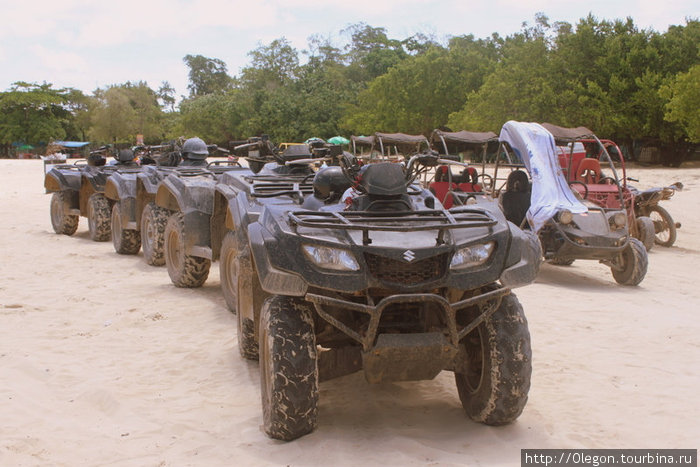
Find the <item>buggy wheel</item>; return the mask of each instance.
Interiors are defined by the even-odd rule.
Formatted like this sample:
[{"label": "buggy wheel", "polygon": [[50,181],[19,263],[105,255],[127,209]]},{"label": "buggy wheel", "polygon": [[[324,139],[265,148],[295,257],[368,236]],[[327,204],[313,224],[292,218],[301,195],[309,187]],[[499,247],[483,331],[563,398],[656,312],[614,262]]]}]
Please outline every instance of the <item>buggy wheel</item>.
[{"label": "buggy wheel", "polygon": [[105,196],[101,193],[94,193],[89,197],[87,206],[89,235],[93,241],[109,241],[111,234],[111,212],[109,202]]},{"label": "buggy wheel", "polygon": [[647,251],[651,250],[655,242],[655,228],[654,223],[650,217],[641,216],[636,218],[636,224],[637,234],[636,238],[642,242]]},{"label": "buggy wheel", "polygon": [[132,229],[123,229],[121,221],[121,202],[115,202],[112,208],[111,222],[112,240],[115,250],[118,254],[131,255],[137,254],[141,246],[141,241],[139,232]]},{"label": "buggy wheel", "polygon": [[497,310],[461,341],[462,348],[460,354],[466,357],[465,373],[455,372],[455,378],[460,400],[465,411],[472,420],[489,425],[502,425],[512,422],[521,414],[527,402],[532,369],[530,338],[527,322],[521,304],[513,293],[504,296]]},{"label": "buggy wheel", "polygon": [[654,224],[655,236],[655,243],[664,247],[671,247],[675,242],[677,233],[676,230],[676,226],[671,216],[666,209],[657,205],[649,207],[649,216]]},{"label": "buggy wheel", "polygon": [[549,259],[546,261],[550,264],[560,266],[569,266],[573,264],[575,260],[576,259],[566,259],[554,257],[554,258]]},{"label": "buggy wheel", "polygon": [[615,280],[622,285],[636,286],[643,280],[646,274],[648,265],[648,257],[647,252],[643,244],[635,238],[630,237],[628,245],[620,254],[613,267],[611,267],[612,273]]},{"label": "buggy wheel", "polygon": [[65,210],[67,202],[68,193],[61,191],[53,192],[50,205],[50,212],[52,227],[57,234],[72,235],[76,232],[79,220],[79,215],[66,214]]},{"label": "buggy wheel", "polygon": [[166,225],[165,234],[165,243],[164,247],[167,270],[173,284],[178,287],[189,288],[194,288],[202,286],[208,277],[211,262],[209,259],[186,254],[185,247],[184,222],[184,217],[181,212],[177,212],[171,215]]},{"label": "buggy wheel", "polygon": [[311,310],[302,300],[293,297],[273,296],[266,300],[261,313],[260,332],[260,359],[261,393],[263,412],[263,427],[269,437],[289,441],[300,437],[314,430],[317,425],[318,403],[318,377],[317,354]]},{"label": "buggy wheel", "polygon": [[150,265],[157,266],[165,265],[164,248],[165,228],[167,223],[170,212],[167,210],[158,206],[154,203],[150,202],[145,207],[141,216],[140,231],[142,246],[145,261]]}]

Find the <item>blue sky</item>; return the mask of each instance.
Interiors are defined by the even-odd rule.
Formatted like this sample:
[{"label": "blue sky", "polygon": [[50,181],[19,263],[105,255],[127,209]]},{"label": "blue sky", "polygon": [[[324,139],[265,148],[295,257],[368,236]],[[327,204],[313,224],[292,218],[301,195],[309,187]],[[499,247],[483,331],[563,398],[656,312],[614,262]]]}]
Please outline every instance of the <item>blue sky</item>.
[{"label": "blue sky", "polygon": [[0,91],[6,91],[14,81],[48,82],[57,87],[74,87],[89,93],[97,88],[120,83],[143,80],[156,90],[166,80],[175,88],[178,96],[187,93],[187,68],[181,59],[188,54],[198,54],[223,60],[227,65],[229,74],[236,75],[249,61],[248,52],[277,38],[285,37],[299,50],[306,49],[309,35],[320,34],[339,46],[349,39],[340,32],[352,23],[364,22],[375,27],[386,27],[391,38],[402,39],[421,31],[443,41],[452,36],[471,34],[478,38],[489,37],[493,31],[505,36],[520,30],[523,22],[533,23],[536,12],[543,12],[552,21],[566,21],[573,24],[590,13],[599,19],[633,18],[638,27],[665,32],[669,25],[684,25],[686,18],[700,18],[700,3],[696,0],[593,0],[589,1],[549,0],[265,0],[122,0],[112,1],[78,0],[36,0],[32,1],[0,0],[0,10],[3,26],[0,30]]}]

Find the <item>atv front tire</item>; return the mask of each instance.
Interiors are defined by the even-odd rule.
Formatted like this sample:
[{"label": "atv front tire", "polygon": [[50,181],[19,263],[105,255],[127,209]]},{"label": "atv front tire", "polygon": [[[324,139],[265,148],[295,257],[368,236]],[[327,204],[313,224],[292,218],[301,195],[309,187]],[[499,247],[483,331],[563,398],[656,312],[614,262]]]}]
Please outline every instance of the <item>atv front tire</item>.
[{"label": "atv front tire", "polygon": [[79,215],[66,214],[65,209],[69,194],[63,191],[53,192],[50,207],[50,212],[52,227],[57,234],[62,234],[70,236],[74,234],[78,227],[79,219]]},{"label": "atv front tire", "polygon": [[611,267],[612,273],[615,280],[622,285],[636,286],[643,280],[646,274],[648,265],[648,257],[647,252],[643,244],[635,238],[630,237],[628,245],[620,254],[615,266]]},{"label": "atv front tire", "polygon": [[211,261],[207,258],[188,255],[185,250],[184,217],[182,213],[178,212],[170,216],[166,225],[165,234],[165,243],[164,247],[167,270],[172,282],[176,287],[189,288],[194,288],[202,286],[208,277]]},{"label": "atv front tire", "polygon": [[141,246],[140,232],[132,229],[123,229],[121,221],[121,202],[115,202],[112,208],[111,224],[112,240],[115,250],[118,254],[131,255],[137,254]]},{"label": "atv front tire", "polygon": [[101,193],[93,193],[88,200],[87,210],[88,226],[90,238],[94,241],[109,241],[111,234],[111,212],[109,202],[105,196]]},{"label": "atv front tire", "polygon": [[161,266],[165,264],[164,247],[165,229],[170,213],[169,211],[156,205],[155,203],[151,202],[145,206],[141,218],[140,231],[142,246],[145,261],[150,265],[155,266]]},{"label": "atv front tire", "polygon": [[460,400],[465,411],[472,420],[489,425],[502,425],[514,421],[522,412],[527,402],[532,370],[530,338],[527,321],[524,315],[523,309],[516,296],[512,293],[504,296],[497,310],[461,341],[466,359],[466,373],[455,372],[455,378]]},{"label": "atv front tire", "polygon": [[265,431],[271,438],[289,441],[300,437],[314,430],[317,426],[318,404],[319,397],[317,355],[312,314],[310,309],[301,299],[285,296],[272,296],[266,300],[261,313],[259,351],[260,355],[261,392],[263,412],[263,426]]},{"label": "atv front tire", "polygon": [[675,243],[677,234],[676,230],[676,226],[671,216],[665,208],[656,205],[649,208],[649,216],[652,220],[655,228],[655,243],[664,247],[670,247]]}]

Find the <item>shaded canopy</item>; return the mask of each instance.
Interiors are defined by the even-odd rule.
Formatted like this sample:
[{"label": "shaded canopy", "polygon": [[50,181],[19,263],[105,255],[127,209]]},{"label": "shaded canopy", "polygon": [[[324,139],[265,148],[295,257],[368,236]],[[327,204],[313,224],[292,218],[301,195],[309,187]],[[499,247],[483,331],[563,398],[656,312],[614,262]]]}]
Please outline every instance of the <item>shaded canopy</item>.
[{"label": "shaded canopy", "polygon": [[430,140],[432,146],[442,154],[452,154],[461,152],[469,149],[474,150],[480,148],[485,148],[490,143],[497,144],[498,140],[498,136],[492,132],[472,132],[464,130],[457,132],[448,132],[436,129],[432,132]]},{"label": "shaded canopy", "polygon": [[593,131],[585,127],[568,128],[555,125],[548,123],[542,123],[541,125],[554,136],[555,142],[559,145],[564,145],[581,139],[594,138],[595,136]]}]

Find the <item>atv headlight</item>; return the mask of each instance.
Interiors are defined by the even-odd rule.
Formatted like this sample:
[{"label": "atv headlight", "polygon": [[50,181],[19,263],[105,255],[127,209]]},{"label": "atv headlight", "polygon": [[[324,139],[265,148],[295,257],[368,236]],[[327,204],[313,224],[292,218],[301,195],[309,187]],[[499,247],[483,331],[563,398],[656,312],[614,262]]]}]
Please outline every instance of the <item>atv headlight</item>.
[{"label": "atv headlight", "polygon": [[461,269],[480,265],[487,261],[494,248],[494,242],[489,242],[489,243],[473,245],[459,250],[455,253],[450,264],[450,268],[455,269]]},{"label": "atv headlight", "polygon": [[359,270],[359,265],[356,260],[350,252],[346,250],[322,246],[303,245],[302,249],[308,258],[317,266],[321,268],[326,269],[345,271],[355,271]]}]

